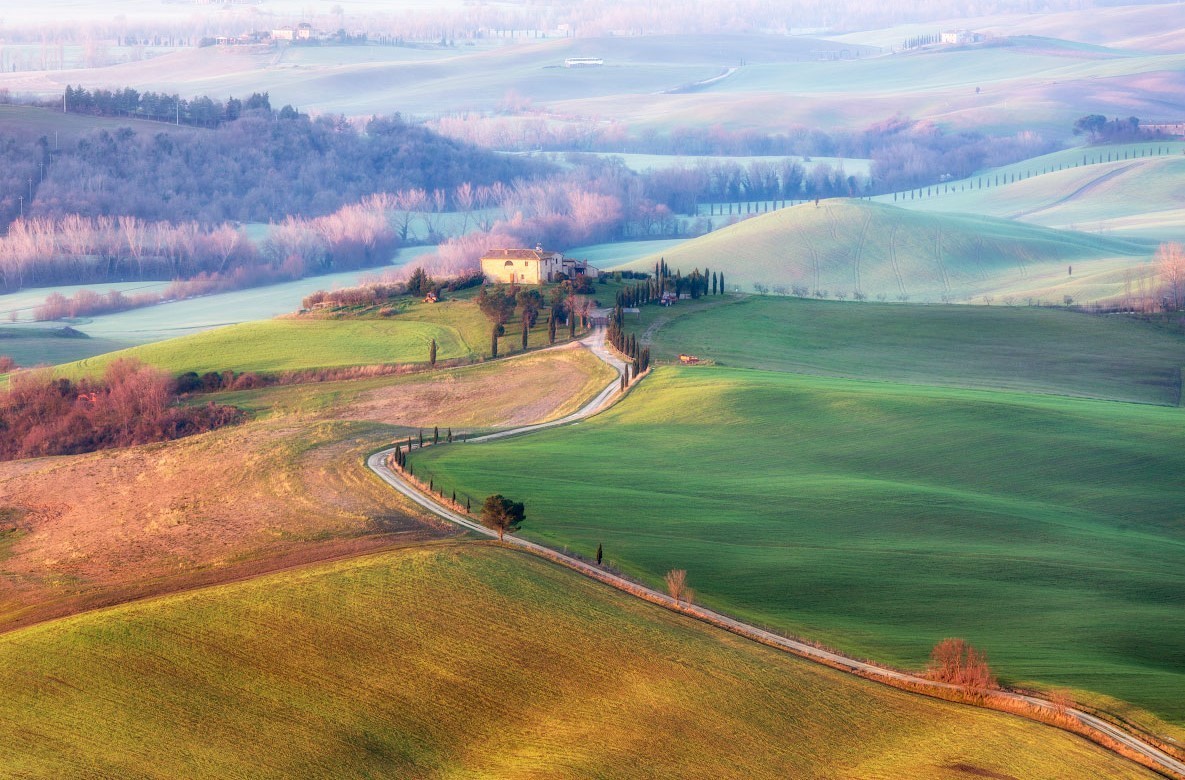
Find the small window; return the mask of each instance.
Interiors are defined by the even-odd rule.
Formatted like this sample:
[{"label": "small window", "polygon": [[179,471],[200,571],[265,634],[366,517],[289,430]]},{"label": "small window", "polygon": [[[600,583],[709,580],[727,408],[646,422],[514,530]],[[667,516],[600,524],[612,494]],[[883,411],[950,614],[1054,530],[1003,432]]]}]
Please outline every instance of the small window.
[{"label": "small window", "polygon": [[506,267],[512,267],[513,265],[513,261],[511,260],[507,260],[504,265]]}]

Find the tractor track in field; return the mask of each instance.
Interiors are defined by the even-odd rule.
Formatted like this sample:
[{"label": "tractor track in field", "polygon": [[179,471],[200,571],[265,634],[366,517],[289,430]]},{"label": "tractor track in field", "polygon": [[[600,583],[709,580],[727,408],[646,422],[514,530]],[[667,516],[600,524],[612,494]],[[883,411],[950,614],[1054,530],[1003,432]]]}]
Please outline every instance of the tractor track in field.
[{"label": "tractor track in field", "polygon": [[[954,684],[938,682],[907,672],[857,659],[806,641],[777,634],[718,612],[683,601],[575,557],[511,535],[500,542],[510,548],[534,554],[628,594],[758,642],[853,675],[915,693],[958,702],[962,689]],[[1051,725],[1050,719],[1061,719],[1066,729],[1164,775],[1185,780],[1185,760],[1178,759],[1154,744],[1095,714],[1072,707],[1063,707],[1045,699],[1019,691],[992,691],[983,706]],[[584,406],[562,419],[499,431],[462,442],[460,446],[511,437],[579,422],[612,406],[629,391],[621,392],[619,378],[625,363],[605,344],[605,330],[599,329],[581,339],[581,343],[620,375]],[[370,454],[365,463],[383,481],[422,508],[477,535],[492,538],[498,534],[472,518],[437,501],[436,497],[419,489],[389,464],[394,451],[415,449],[414,445],[398,445]]]},{"label": "tractor track in field", "polygon": [[1008,219],[1019,219],[1041,213],[1065,204],[1085,194],[1133,168],[1137,163],[1131,164],[1114,169],[1095,178],[1073,191],[1048,204],[1035,208],[1022,211],[1009,215]]}]

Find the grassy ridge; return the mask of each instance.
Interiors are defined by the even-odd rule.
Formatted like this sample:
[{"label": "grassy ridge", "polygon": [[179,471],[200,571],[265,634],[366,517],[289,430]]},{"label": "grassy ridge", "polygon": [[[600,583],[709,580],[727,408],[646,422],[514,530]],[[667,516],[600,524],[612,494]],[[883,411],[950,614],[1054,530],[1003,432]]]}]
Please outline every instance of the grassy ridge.
[{"label": "grassy ridge", "polygon": [[[997,176],[1040,174],[1013,183],[981,189],[963,189],[968,182],[953,182],[948,185],[953,192],[919,199],[896,201],[903,207],[920,211],[962,212],[1016,219],[1055,228],[1084,230],[1136,238],[1178,239],[1185,234],[1185,220],[1181,216],[1181,179],[1185,166],[1181,143],[1149,142],[1142,144],[1101,146],[1069,150],[989,171],[969,181],[973,188],[978,178],[991,184]],[[1169,155],[1136,157],[1157,148],[1171,150]],[[1109,157],[1115,161],[1082,166],[1083,160],[1105,160]],[[1042,170],[1060,166],[1077,166],[1042,174]],[[879,198],[888,203],[892,198]]]},{"label": "grassy ridge", "polygon": [[481,339],[488,345],[488,324],[475,306],[464,302],[451,302],[430,306],[416,306],[391,318],[337,319],[290,318],[246,323],[117,351],[60,367],[64,375],[99,374],[111,361],[129,356],[172,373],[219,371],[279,371],[387,363],[427,363],[430,339],[437,339],[439,360],[468,358],[488,352]]},{"label": "grassy ridge", "polygon": [[450,546],[392,552],[79,616],[0,637],[0,735],[6,746],[5,773],[23,777],[101,776],[138,777],[722,777],[947,778],[967,776],[1046,778],[1144,778],[1152,775],[1079,739],[1016,718],[924,699],[853,679],[689,622],[526,556],[487,546]]},{"label": "grassy ridge", "polygon": [[932,385],[1008,389],[1177,406],[1180,394],[1180,369],[1185,363],[1185,339],[1129,319],[1092,316],[1060,309],[994,306],[907,306],[873,303],[844,303],[792,298],[747,297],[729,305],[693,311],[673,319],[654,335],[654,357],[671,360],[683,352],[714,360],[721,365]]},{"label": "grassy ridge", "polygon": [[[1045,228],[994,218],[967,215],[919,213],[885,204],[831,199],[819,205],[807,204],[762,215],[685,243],[664,253],[667,264],[686,273],[707,267],[726,272],[728,285],[747,289],[755,282],[771,285],[804,285],[810,289],[851,294],[860,291],[870,296],[965,299],[1019,284],[1052,269],[1064,277],[1067,264],[1113,257],[1143,257],[1152,253],[1149,245]],[[637,270],[652,269],[658,258],[653,256],[626,265]]]},{"label": "grassy ridge", "polygon": [[616,565],[654,584],[671,568],[685,568],[705,603],[879,659],[918,668],[937,639],[956,634],[985,647],[1006,678],[1074,686],[1134,702],[1179,723],[1185,720],[1185,619],[1179,607],[1185,597],[1179,475],[1185,467],[1185,438],[1178,409],[1027,395],[910,387],[729,369],[660,369],[621,405],[577,427],[487,445],[438,448],[412,458],[417,475],[478,496],[502,491],[527,504],[526,535],[591,554],[599,542]]}]

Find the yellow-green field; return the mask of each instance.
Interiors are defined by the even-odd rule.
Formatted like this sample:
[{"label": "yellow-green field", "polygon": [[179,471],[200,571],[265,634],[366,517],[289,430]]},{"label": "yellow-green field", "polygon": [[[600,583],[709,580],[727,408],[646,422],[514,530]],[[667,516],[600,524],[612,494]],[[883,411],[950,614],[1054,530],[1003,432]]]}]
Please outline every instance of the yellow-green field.
[{"label": "yellow-green field", "polygon": [[225,370],[270,372],[380,364],[428,363],[430,340],[438,342],[438,360],[469,359],[488,353],[488,323],[475,305],[460,300],[433,305],[417,304],[391,318],[370,317],[341,319],[296,317],[245,323],[108,353],[58,368],[66,376],[101,373],[113,360],[131,357],[174,374]]},{"label": "yellow-green field", "polygon": [[520,553],[471,542],[391,552],[125,606],[37,626],[0,637],[0,738],[5,743],[4,774],[16,777],[328,777],[680,777],[973,778],[1150,778],[1151,774],[1078,738],[1013,717],[929,700],[841,675],[666,613]]}]

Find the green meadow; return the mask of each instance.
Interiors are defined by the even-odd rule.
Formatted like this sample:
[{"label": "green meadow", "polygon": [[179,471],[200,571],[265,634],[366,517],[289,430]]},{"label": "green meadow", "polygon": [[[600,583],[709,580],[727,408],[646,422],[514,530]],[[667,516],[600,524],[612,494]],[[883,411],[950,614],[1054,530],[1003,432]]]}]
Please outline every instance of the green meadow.
[{"label": "green meadow", "polygon": [[427,363],[430,340],[437,340],[439,360],[462,359],[488,353],[488,323],[475,305],[457,301],[432,305],[416,304],[392,317],[327,318],[295,317],[244,323],[113,352],[62,366],[59,370],[67,376],[100,373],[112,360],[133,358],[175,374],[227,370],[272,372],[391,363]]},{"label": "green meadow", "polygon": [[905,306],[895,304],[749,296],[705,309],[681,304],[670,311],[680,313],[655,333],[652,348],[655,359],[675,360],[682,353],[691,353],[720,365],[829,376],[883,380],[913,384],[1005,389],[1174,406],[1180,401],[1181,370],[1185,365],[1185,338],[1125,317],[1090,315],[1065,309],[1018,306]]},{"label": "green meadow", "polygon": [[1171,722],[1185,723],[1185,577],[1180,475],[1185,467],[1185,434],[1179,409],[1028,394],[920,387],[726,368],[660,368],[621,404],[583,424],[508,441],[432,448],[411,459],[417,476],[475,496],[504,492],[528,507],[524,536],[591,556],[599,543],[614,566],[653,585],[670,569],[684,568],[703,603],[754,622],[824,641],[852,653],[914,668],[923,667],[930,648],[943,637],[960,636],[985,649],[1005,681],[1067,686],[1132,702]]},{"label": "green meadow", "polygon": [[1152,774],[1077,737],[1010,716],[927,699],[849,677],[668,613],[526,555],[488,545],[440,544],[361,557],[84,614],[0,635],[0,738],[5,743],[4,775],[23,778],[94,777],[148,778],[479,777],[554,778],[715,777],[946,778],[971,776],[1041,778],[1151,778]]},{"label": "green meadow", "polygon": [[[904,207],[924,211],[963,212],[1009,218],[1061,229],[1080,230],[1119,237],[1181,240],[1185,235],[1185,219],[1181,214],[1181,183],[1185,165],[1181,143],[1149,143],[1139,145],[1095,147],[1058,153],[998,170],[1001,177],[1009,176],[1009,183],[980,189],[976,187],[977,181],[994,182],[998,171],[990,171],[969,181],[943,185],[941,195],[897,202]],[[1167,154],[1135,157],[1154,149],[1167,150]],[[1049,166],[1065,165],[1074,166],[1052,171]],[[1082,165],[1084,158],[1092,163]],[[879,200],[892,201],[882,196]]]},{"label": "green meadow", "polygon": [[[669,266],[687,272],[705,267],[726,272],[729,289],[750,290],[755,283],[771,286],[805,285],[812,294],[820,290],[831,296],[863,294],[871,298],[926,300],[961,300],[1044,283],[1049,275],[1060,281],[1067,273],[1067,266],[1101,261],[1134,263],[1151,256],[1155,245],[1067,231],[1060,231],[1003,219],[965,214],[922,213],[881,203],[837,199],[805,204],[758,216],[684,243],[661,254]],[[653,269],[657,254],[624,265],[635,270]]]}]

